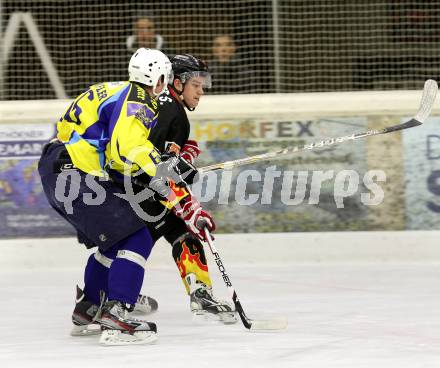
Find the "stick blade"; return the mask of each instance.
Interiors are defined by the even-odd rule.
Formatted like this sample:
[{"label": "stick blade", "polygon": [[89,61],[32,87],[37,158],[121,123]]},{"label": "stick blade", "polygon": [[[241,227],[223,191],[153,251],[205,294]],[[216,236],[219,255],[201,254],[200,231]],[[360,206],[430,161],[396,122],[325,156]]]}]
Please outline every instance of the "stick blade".
[{"label": "stick blade", "polygon": [[414,117],[418,122],[424,123],[431,113],[433,107],[435,102],[436,96],[438,90],[438,86],[436,81],[432,79],[428,79],[425,83],[422,97],[419,109],[415,117]]},{"label": "stick blade", "polygon": [[251,325],[250,330],[253,331],[268,331],[283,330],[287,328],[288,324],[288,322],[287,318],[283,317],[279,317],[279,318],[263,320],[251,320]]}]

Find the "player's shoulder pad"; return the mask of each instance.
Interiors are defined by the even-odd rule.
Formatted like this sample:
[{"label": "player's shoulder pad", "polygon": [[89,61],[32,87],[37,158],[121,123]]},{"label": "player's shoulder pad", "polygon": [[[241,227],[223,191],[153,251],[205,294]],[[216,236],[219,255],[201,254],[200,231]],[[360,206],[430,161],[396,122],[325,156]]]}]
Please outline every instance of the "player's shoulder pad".
[{"label": "player's shoulder pad", "polygon": [[161,94],[160,94],[157,100],[160,108],[162,107],[171,106],[175,105],[176,102],[171,95],[168,89],[167,89]]},{"label": "player's shoulder pad", "polygon": [[157,100],[158,102],[159,110],[160,114],[159,114],[161,118],[166,120],[173,119],[177,117],[182,113],[178,110],[180,110],[181,104],[176,100],[172,96],[172,95],[168,93],[164,93],[159,96]]},{"label": "player's shoulder pad", "polygon": [[147,91],[139,85],[135,83],[130,83],[130,90],[127,97],[127,100],[131,102],[142,103],[148,103],[151,99]]},{"label": "player's shoulder pad", "polygon": [[128,94],[127,99],[128,104],[133,104],[133,103],[138,106],[143,105],[147,106],[150,110],[154,111],[158,111],[158,106],[157,101],[149,96],[148,94],[142,87],[135,83],[131,83],[130,86],[130,90]]}]

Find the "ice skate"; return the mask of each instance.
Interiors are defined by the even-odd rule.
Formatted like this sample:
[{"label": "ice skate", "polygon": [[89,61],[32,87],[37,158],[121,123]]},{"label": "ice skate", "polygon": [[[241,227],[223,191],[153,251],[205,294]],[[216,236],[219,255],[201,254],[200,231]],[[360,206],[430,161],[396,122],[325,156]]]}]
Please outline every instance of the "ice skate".
[{"label": "ice skate", "polygon": [[190,274],[186,276],[186,280],[190,288],[190,304],[191,312],[193,313],[196,320],[202,319],[221,322],[225,324],[233,324],[237,322],[234,308],[229,303],[217,299],[212,293],[212,288],[201,282],[195,280],[195,274]]},{"label": "ice skate", "polygon": [[[96,335],[101,333],[100,326],[94,320],[98,309],[98,305],[86,300],[83,290],[77,286],[76,295],[76,304],[72,316],[73,327],[71,331],[71,336],[83,336]],[[157,311],[158,307],[158,302],[153,298],[145,295],[139,294],[138,298],[133,310],[134,314],[146,315]]]},{"label": "ice skate", "polygon": [[98,320],[99,324],[101,325],[102,333],[100,339],[100,343],[104,345],[128,345],[149,344],[157,340],[157,328],[155,323],[145,321],[129,317],[128,313],[130,310],[127,305],[119,301],[113,300],[107,302],[103,305],[101,315]]},{"label": "ice skate", "polygon": [[98,306],[89,301],[86,300],[84,292],[77,285],[76,296],[76,304],[72,315],[72,319],[73,327],[70,334],[73,336],[81,336],[96,335],[101,333],[100,327],[94,320],[95,317],[98,310]]}]

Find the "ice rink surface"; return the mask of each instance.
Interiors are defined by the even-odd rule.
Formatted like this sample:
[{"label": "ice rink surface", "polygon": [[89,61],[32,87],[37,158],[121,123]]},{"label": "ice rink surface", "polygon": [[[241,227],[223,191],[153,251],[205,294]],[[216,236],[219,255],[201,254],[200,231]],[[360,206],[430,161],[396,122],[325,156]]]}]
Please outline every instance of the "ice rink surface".
[{"label": "ice rink surface", "polygon": [[[0,270],[0,367],[225,367],[284,367],[417,368],[440,367],[440,264],[423,262],[401,263],[317,263],[311,264],[285,263],[278,265],[251,264],[241,265],[224,257],[223,261],[249,318],[287,316],[289,320],[288,330],[279,332],[261,333],[249,332],[239,323],[227,326],[211,323],[194,322],[189,309],[189,301],[171,258],[169,264],[151,264],[145,278],[143,292],[158,299],[160,310],[147,318],[158,324],[159,340],[153,345],[114,347],[99,346],[97,336],[81,337],[69,337],[75,283],[81,284],[82,271],[80,266],[64,268],[51,267],[28,269],[12,268]],[[227,298],[226,290],[215,265],[210,264],[216,295]]]}]

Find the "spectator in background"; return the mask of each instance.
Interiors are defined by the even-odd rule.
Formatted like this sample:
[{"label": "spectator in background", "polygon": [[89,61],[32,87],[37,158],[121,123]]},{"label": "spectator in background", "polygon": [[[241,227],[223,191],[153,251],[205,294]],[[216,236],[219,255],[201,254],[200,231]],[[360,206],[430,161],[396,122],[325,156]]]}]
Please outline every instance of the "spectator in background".
[{"label": "spectator in background", "polygon": [[164,39],[157,31],[155,18],[152,12],[143,11],[136,14],[133,18],[133,23],[132,34],[127,37],[126,40],[125,45],[121,45],[122,54],[113,65],[113,69],[110,69],[110,74],[105,74],[98,80],[115,80],[122,81],[126,80],[127,70],[126,60],[130,59],[134,52],[140,48],[156,49],[161,51],[163,53],[170,59],[176,54],[176,51],[166,45]]},{"label": "spectator in background", "polygon": [[144,12],[137,17],[133,25],[133,34],[127,37],[126,44],[128,50],[130,55],[138,49],[142,47],[147,48],[158,49],[171,58],[176,54],[176,51],[166,46],[164,39],[157,31],[154,18],[152,14]]},{"label": "spectator in background", "polygon": [[213,79],[212,88],[209,92],[216,94],[226,94],[249,93],[251,92],[249,87],[253,82],[251,77],[252,73],[246,68],[243,62],[239,57],[237,53],[237,46],[232,36],[227,34],[222,34],[214,37],[212,47],[212,58],[209,64],[209,68]]}]

